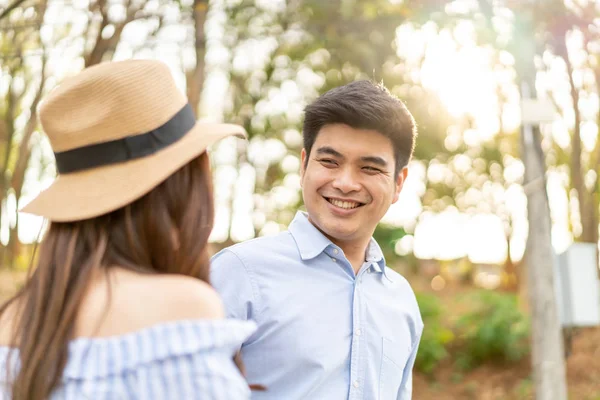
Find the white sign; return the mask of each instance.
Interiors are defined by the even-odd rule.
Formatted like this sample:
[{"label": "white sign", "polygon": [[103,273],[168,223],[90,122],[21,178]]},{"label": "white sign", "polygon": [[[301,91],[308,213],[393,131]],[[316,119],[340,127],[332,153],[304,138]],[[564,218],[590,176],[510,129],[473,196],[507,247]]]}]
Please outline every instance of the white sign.
[{"label": "white sign", "polygon": [[521,120],[523,124],[538,124],[546,122],[552,122],[556,119],[555,112],[555,108],[551,101],[546,99],[533,99],[523,98],[521,101]]},{"label": "white sign", "polygon": [[600,280],[598,272],[596,245],[592,243],[574,243],[563,253],[558,256],[558,262],[555,268],[555,282],[558,301],[558,313],[563,326],[578,327],[600,325]]}]

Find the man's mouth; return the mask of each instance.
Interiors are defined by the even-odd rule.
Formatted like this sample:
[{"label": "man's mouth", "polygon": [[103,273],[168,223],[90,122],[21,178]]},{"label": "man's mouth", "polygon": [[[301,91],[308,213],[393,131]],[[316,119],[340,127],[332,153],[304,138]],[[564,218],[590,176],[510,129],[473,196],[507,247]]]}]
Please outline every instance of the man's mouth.
[{"label": "man's mouth", "polygon": [[364,205],[364,203],[357,202],[348,200],[343,200],[325,197],[324,197],[328,202],[339,208],[346,209],[352,209],[357,208]]}]

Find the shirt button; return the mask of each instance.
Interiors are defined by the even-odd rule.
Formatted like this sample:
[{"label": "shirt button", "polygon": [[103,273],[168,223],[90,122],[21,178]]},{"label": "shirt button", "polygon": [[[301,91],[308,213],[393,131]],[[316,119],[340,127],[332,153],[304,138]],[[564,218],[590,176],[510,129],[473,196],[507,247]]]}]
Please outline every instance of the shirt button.
[{"label": "shirt button", "polygon": [[359,383],[358,381],[354,381],[353,384],[354,387],[357,388],[359,387]]},{"label": "shirt button", "polygon": [[357,329],[356,331],[356,335],[359,336],[361,336],[362,332],[361,329]]},{"label": "shirt button", "polygon": [[334,248],[333,251],[333,253],[337,255],[339,253],[338,249]]},{"label": "shirt button", "polygon": [[336,259],[332,257],[331,259],[333,262],[337,262],[337,260]]}]

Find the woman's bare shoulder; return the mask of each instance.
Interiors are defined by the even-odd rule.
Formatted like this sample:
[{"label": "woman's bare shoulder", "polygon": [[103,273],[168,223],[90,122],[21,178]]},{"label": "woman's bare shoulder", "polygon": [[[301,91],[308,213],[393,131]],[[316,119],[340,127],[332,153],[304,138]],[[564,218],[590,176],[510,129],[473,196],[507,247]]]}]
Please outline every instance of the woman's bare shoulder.
[{"label": "woman's bare shoulder", "polygon": [[[74,328],[74,337],[101,337],[125,334],[163,323],[181,320],[211,320],[224,318],[224,307],[220,297],[210,285],[198,279],[181,275],[148,275],[116,270],[109,274],[110,279],[99,278],[93,281],[79,308]],[[12,337],[17,307],[13,304],[0,317],[0,346],[14,345]]]},{"label": "woman's bare shoulder", "polygon": [[220,297],[214,289],[207,283],[198,279],[184,276],[172,275],[152,277],[147,283],[142,285],[142,289],[149,299],[149,301],[162,306],[166,314],[165,318],[182,319],[218,319],[224,317],[224,307]]},{"label": "woman's bare shoulder", "polygon": [[91,289],[81,307],[75,331],[75,336],[108,336],[128,333],[158,324],[180,320],[193,320],[202,319],[207,320],[224,318],[224,306],[218,294],[209,284],[198,279],[179,275],[146,275],[123,271],[111,272],[110,284],[101,281]]}]

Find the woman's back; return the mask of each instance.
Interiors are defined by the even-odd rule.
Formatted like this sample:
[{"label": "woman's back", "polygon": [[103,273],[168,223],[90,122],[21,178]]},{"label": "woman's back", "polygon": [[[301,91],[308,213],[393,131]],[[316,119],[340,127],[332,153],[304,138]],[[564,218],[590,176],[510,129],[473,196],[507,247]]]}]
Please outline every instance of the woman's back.
[{"label": "woman's back", "polygon": [[[223,309],[220,299],[209,285],[197,279],[174,275],[147,275],[112,267],[109,273],[95,277],[81,304],[75,324],[74,335],[68,346],[68,357],[61,381],[51,398],[70,399],[243,399],[249,397],[249,389],[233,361],[233,354],[254,329],[253,323],[223,319]],[[11,327],[8,319],[2,318],[0,327],[0,400],[9,399],[6,377],[6,360],[11,349],[8,339]],[[8,364],[17,369],[14,356]],[[13,314],[10,310],[5,316]]]}]

